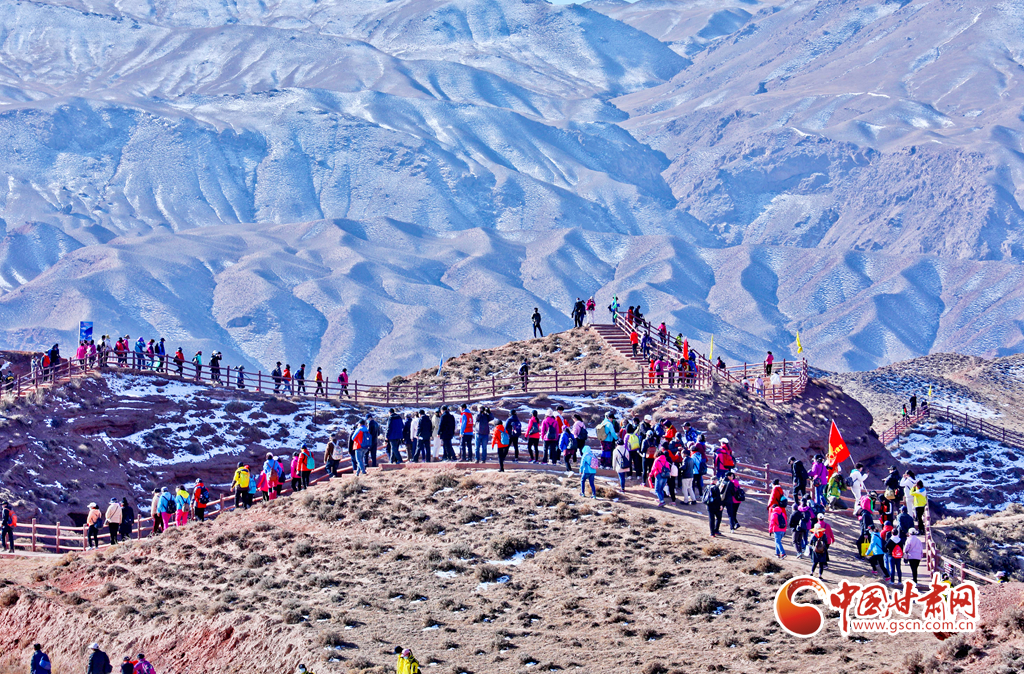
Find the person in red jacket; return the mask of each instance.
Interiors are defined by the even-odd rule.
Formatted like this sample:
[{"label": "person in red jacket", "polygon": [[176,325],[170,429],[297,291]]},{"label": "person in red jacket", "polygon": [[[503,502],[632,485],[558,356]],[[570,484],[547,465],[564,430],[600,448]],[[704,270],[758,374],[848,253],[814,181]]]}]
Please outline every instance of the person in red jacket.
[{"label": "person in red jacket", "polygon": [[531,464],[537,464],[540,459],[540,454],[539,445],[541,434],[541,422],[535,409],[531,414],[526,427],[525,436],[527,439],[527,448],[530,458]]},{"label": "person in red jacket", "polygon": [[787,527],[788,517],[786,511],[788,502],[785,496],[781,496],[777,502],[769,511],[769,533],[773,535],[775,540],[775,550],[777,558],[784,559],[786,555],[783,545],[783,541]]},{"label": "person in red jacket", "polygon": [[778,479],[773,480],[768,502],[767,509],[770,512],[774,506],[778,504],[780,500],[784,498],[784,491],[780,484],[780,480]]},{"label": "person in red jacket", "polygon": [[505,429],[503,422],[501,420],[497,420],[492,437],[492,448],[496,448],[498,456],[499,466],[499,472],[504,472],[504,461],[507,455],[511,442],[510,436]]},{"label": "person in red jacket", "polygon": [[638,333],[635,329],[632,329],[630,333],[630,342],[632,350],[632,354],[635,359],[638,354],[639,341],[640,341]]}]

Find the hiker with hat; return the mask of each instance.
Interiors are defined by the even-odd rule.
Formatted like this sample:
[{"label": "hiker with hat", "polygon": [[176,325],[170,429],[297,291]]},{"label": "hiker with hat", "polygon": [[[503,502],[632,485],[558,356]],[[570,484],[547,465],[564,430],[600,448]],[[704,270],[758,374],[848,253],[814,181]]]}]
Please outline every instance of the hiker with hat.
[{"label": "hiker with hat", "polygon": [[302,489],[307,489],[309,486],[311,473],[315,466],[315,459],[312,451],[308,444],[303,442],[300,449],[298,468]]},{"label": "hiker with hat", "polygon": [[902,539],[898,531],[894,530],[886,545],[886,555],[889,561],[890,582],[897,586],[902,585],[902,560],[904,556],[904,550],[902,544]]},{"label": "hiker with hat", "polygon": [[727,437],[722,437],[719,442],[719,447],[715,449],[715,458],[716,480],[720,480],[735,467],[735,460]]},{"label": "hiker with hat", "polygon": [[88,506],[89,510],[86,520],[87,534],[87,545],[89,549],[96,549],[99,545],[99,528],[102,518],[102,514],[95,502],[91,502]]},{"label": "hiker with hat", "polygon": [[918,569],[924,557],[924,545],[922,541],[919,537],[919,531],[915,528],[910,528],[903,549],[904,558],[908,562],[915,585],[918,583]]},{"label": "hiker with hat", "polygon": [[120,674],[133,674],[136,662],[132,660],[130,656],[125,656],[120,667]]},{"label": "hiker with hat", "polygon": [[122,506],[116,497],[111,497],[105,516],[110,535],[110,541],[111,545],[117,544],[120,526],[123,516]]},{"label": "hiker with hat", "polygon": [[5,553],[8,550],[13,554],[15,550],[14,543],[14,528],[17,523],[17,518],[9,502],[4,501],[0,510],[0,545]]},{"label": "hiker with hat", "polygon": [[98,643],[92,643],[90,647],[91,651],[87,667],[87,674],[111,674],[112,668],[109,658],[106,653],[101,650]]},{"label": "hiker with hat", "polygon": [[398,657],[396,669],[396,674],[419,674],[420,670],[419,664],[409,648],[404,648]]}]

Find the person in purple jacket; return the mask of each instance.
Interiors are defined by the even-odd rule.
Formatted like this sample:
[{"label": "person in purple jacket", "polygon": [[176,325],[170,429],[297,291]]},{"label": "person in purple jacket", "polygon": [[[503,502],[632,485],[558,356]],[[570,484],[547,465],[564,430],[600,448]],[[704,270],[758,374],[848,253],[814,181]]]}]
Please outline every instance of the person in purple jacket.
[{"label": "person in purple jacket", "polygon": [[815,501],[821,505],[824,505],[824,497],[825,485],[827,484],[828,472],[821,455],[815,455],[812,460],[812,465],[808,472],[808,475],[813,486],[813,493]]}]

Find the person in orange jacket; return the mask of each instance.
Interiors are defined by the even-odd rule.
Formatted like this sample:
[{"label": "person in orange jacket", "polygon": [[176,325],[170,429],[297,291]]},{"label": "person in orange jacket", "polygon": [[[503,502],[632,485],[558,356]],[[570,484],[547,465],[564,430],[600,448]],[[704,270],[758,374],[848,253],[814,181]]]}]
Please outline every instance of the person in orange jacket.
[{"label": "person in orange jacket", "polygon": [[504,472],[504,461],[507,455],[511,441],[510,435],[507,432],[502,421],[497,420],[492,437],[492,448],[496,448],[498,456],[499,466],[499,472]]}]

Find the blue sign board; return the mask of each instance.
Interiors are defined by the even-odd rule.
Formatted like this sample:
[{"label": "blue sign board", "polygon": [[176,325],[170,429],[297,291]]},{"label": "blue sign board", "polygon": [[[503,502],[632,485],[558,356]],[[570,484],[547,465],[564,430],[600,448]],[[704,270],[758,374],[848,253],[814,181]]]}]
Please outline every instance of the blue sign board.
[{"label": "blue sign board", "polygon": [[93,339],[93,323],[89,322],[82,321],[80,324],[80,334],[79,341],[88,341]]}]

